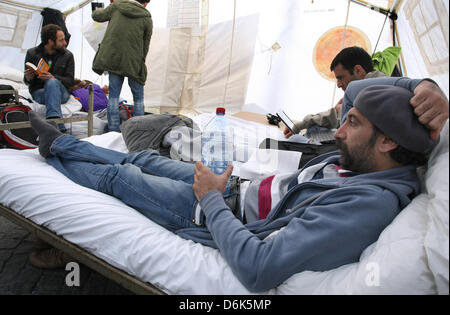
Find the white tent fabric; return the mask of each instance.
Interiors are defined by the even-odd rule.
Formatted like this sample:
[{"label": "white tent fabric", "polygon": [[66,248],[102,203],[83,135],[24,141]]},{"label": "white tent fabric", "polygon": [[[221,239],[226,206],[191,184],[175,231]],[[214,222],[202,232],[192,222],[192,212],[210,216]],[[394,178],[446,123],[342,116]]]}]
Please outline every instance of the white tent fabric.
[{"label": "white tent fabric", "polygon": [[[382,50],[393,45],[389,19],[385,22],[385,15],[348,0],[335,0],[297,1],[243,0],[229,1],[209,0],[202,15],[206,24],[190,28],[166,28],[168,5],[166,1],[152,1],[147,8],[152,13],[155,29],[147,62],[149,73],[146,89],[146,108],[150,110],[155,107],[187,114],[211,112],[219,105],[227,107],[230,113],[241,110],[246,104],[262,113],[273,112],[281,108],[297,120],[306,115],[328,109],[342,97],[343,92],[336,88],[334,82],[317,71],[314,53],[322,36],[337,27],[348,30],[345,36],[350,37],[350,30],[355,30],[366,43],[369,53]],[[430,77],[440,84],[448,96],[448,1],[439,0],[435,1],[404,0],[399,2],[397,26],[397,34],[403,57],[402,68],[405,74],[411,77]],[[25,50],[38,44],[41,18],[38,7],[49,6],[64,11],[79,7],[89,1],[57,1],[1,0],[0,5],[0,52],[4,57],[0,63],[22,70]],[[82,36],[82,30],[91,22],[91,6],[87,5],[67,15],[66,24],[72,36],[68,48],[74,53],[76,60],[76,77],[90,80],[101,85],[108,84],[107,75],[99,76],[90,69],[95,51]],[[369,2],[377,7],[386,8],[393,5],[393,1],[378,0]],[[122,96],[130,102],[132,98],[128,87],[125,83]],[[15,29],[13,43],[9,44],[3,40],[11,36],[11,29]],[[328,54],[332,57],[341,47],[334,45]],[[223,78],[214,78],[214,85],[209,84],[214,74]],[[325,67],[330,62],[321,60]],[[103,0],[104,5],[108,5],[109,1]],[[241,24],[243,20],[250,24]]]},{"label": "white tent fabric", "polygon": [[[153,41],[157,45],[152,45],[152,52],[147,60],[150,70],[145,91],[147,106],[161,106],[162,111],[174,109],[186,114],[209,112],[219,105],[226,104],[228,113],[239,112],[245,101],[248,78],[250,73],[253,57],[253,50],[257,29],[258,15],[254,15],[238,19],[234,25],[236,37],[232,36],[233,23],[229,21],[216,24],[208,28],[203,36],[201,28],[182,28],[167,30],[155,29]],[[234,40],[233,50],[239,53],[230,54],[229,49],[231,40]]]},{"label": "white tent fabric", "polygon": [[[282,108],[292,117],[299,119],[308,114],[325,110],[333,106],[342,95],[342,91],[336,91],[336,95],[333,99],[335,82],[326,79],[315,70],[313,54],[317,41],[323,34],[337,26],[345,26],[347,14],[347,1],[264,1],[237,1],[236,10],[236,15],[245,14],[255,11],[260,15],[260,19],[255,50],[254,62],[250,79],[246,102],[256,104],[267,112],[274,112],[278,108]],[[370,40],[369,49],[374,48],[384,20],[384,16],[355,4],[350,4],[347,26],[354,26],[362,30]],[[225,17],[224,13],[231,12],[233,1],[210,1],[211,23],[218,21]],[[382,50],[392,44],[386,33],[377,48]],[[271,48],[277,42],[282,48],[276,51]],[[387,1],[377,1],[378,5],[387,6]],[[334,47],[335,53],[339,51],[341,47]]]},{"label": "white tent fabric", "polygon": [[[344,95],[327,76],[326,70],[332,57],[344,46],[356,44],[349,39],[356,39],[371,53],[382,50],[394,44],[402,48],[400,65],[404,75],[414,78],[428,77],[436,81],[448,97],[449,91],[449,1],[391,0],[356,1],[352,0],[317,0],[313,1],[271,0],[196,0],[204,6],[198,26],[167,28],[172,1],[152,1],[146,8],[153,14],[154,30],[147,62],[149,75],[145,90],[146,110],[171,111],[188,115],[213,112],[216,106],[225,106],[229,114],[248,108],[263,114],[282,108],[295,119],[330,108]],[[7,66],[22,71],[26,50],[40,44],[41,9],[47,6],[68,13],[66,24],[71,37],[68,49],[74,52],[77,78],[90,80],[100,85],[108,84],[107,75],[98,76],[91,69],[96,45],[90,45],[82,32],[92,25],[90,0],[0,0],[0,67]],[[406,264],[425,264],[423,257],[427,257],[429,272],[418,275],[418,282],[427,287],[431,282],[434,288],[417,288],[417,292],[436,292],[448,295],[448,251],[442,251],[442,243],[448,248],[448,176],[443,184],[425,178],[430,200],[418,199],[414,202],[421,211],[426,203],[430,205],[430,212],[419,211],[399,216],[396,220],[402,241],[417,236],[423,246],[418,257],[404,256],[405,265],[396,266],[396,273],[382,274],[382,282],[388,284],[392,276],[402,283]],[[379,247],[369,247],[361,257],[369,262],[378,257],[380,266],[390,263],[382,255],[377,257],[373,254],[389,249],[392,233],[392,228],[380,237]],[[337,285],[346,277],[357,275],[362,279],[368,270],[352,268],[352,274],[345,273],[345,265],[338,274],[322,273],[323,277]],[[391,20],[384,15],[363,5],[367,4],[387,9],[395,8],[398,16],[394,33]],[[340,38],[331,46],[326,46],[325,35],[341,30],[345,35],[345,41]],[[433,174],[448,168],[448,151],[444,160],[438,166],[432,169]],[[121,96],[131,102],[132,98],[128,87],[125,83]],[[318,280],[306,274],[295,280],[305,283]],[[407,281],[398,293],[415,291]],[[286,285],[279,288],[281,293],[299,293]],[[350,290],[344,292],[384,293],[376,290]],[[427,224],[427,233],[414,233],[415,227],[423,227]],[[327,56],[317,59],[316,51],[327,52]],[[313,282],[318,286],[315,292],[323,293],[319,282]],[[326,68],[321,72],[316,69],[319,64]],[[101,0],[106,6],[110,0]],[[448,127],[446,131],[448,148]],[[446,200],[443,206],[440,200]]]}]

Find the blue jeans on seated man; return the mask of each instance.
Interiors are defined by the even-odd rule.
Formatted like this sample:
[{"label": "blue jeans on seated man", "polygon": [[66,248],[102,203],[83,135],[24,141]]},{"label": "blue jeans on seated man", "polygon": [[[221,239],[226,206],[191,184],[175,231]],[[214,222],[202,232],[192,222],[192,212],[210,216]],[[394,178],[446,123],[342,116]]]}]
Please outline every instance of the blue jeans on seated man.
[{"label": "blue jeans on seated man", "polygon": [[[32,93],[32,98],[37,102],[46,106],[46,118],[62,118],[61,104],[65,103],[69,100],[70,96],[69,92],[66,88],[59,80],[53,78],[46,81],[43,88],[37,90]],[[58,124],[60,131],[64,132],[66,129],[64,124]]]},{"label": "blue jeans on seated man", "polygon": [[99,147],[85,141],[81,141],[70,135],[62,135],[53,141],[50,150],[53,156],[47,158],[47,162],[73,181],[83,186],[114,196],[152,220],[157,223],[172,231],[182,228],[197,226],[194,222],[195,210],[198,203],[192,188],[195,165],[162,157],[156,150],[147,150],[131,154],[127,154]]},{"label": "blue jeans on seated man", "polygon": [[[120,95],[124,79],[124,76],[109,72],[109,96],[107,110],[108,123],[108,127],[109,131],[113,131],[120,132],[120,124],[119,107],[118,107]],[[144,105],[144,86],[132,79],[128,77],[128,83],[132,92],[134,105],[133,108],[133,116],[140,116],[144,115],[145,110]]]}]

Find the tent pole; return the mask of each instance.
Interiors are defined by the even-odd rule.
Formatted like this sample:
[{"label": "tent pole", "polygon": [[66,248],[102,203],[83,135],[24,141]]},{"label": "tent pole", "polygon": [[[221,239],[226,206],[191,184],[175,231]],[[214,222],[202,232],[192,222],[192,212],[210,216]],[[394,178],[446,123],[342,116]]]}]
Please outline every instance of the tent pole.
[{"label": "tent pole", "polygon": [[[407,76],[408,76],[407,71],[407,70],[403,55],[403,51],[401,51],[399,60],[400,59],[402,75]],[[401,45],[399,36],[397,27],[395,27],[394,30],[396,37],[396,41],[398,42],[398,46],[401,47],[402,47]]]},{"label": "tent pole", "polygon": [[[36,10],[38,11],[42,11],[45,7],[28,4],[19,3],[15,1],[11,0],[0,0],[0,3],[3,3],[28,9]],[[66,15],[66,16],[83,7],[92,2],[94,0],[86,0],[82,2],[82,3],[75,6],[70,9],[62,13]]]},{"label": "tent pole", "polygon": [[45,8],[44,7],[36,6],[36,5],[19,3],[11,0],[0,0],[0,3],[4,3],[7,4],[24,8],[29,9],[40,11],[41,11]]},{"label": "tent pole", "polygon": [[352,2],[356,4],[358,4],[375,11],[385,15],[388,15],[393,13],[388,10],[384,8],[378,7],[369,3],[365,2],[367,1],[357,0],[349,0]]},{"label": "tent pole", "polygon": [[70,9],[63,12],[66,16],[72,13],[77,10],[82,8],[93,1],[94,0],[86,0],[82,2],[82,3],[75,6]]}]

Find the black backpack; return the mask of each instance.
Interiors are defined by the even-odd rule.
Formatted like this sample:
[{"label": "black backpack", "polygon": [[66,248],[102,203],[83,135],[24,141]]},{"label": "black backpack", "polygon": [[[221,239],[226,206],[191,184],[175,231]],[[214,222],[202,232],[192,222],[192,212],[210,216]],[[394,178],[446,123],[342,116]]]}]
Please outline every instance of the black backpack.
[{"label": "black backpack", "polygon": [[14,86],[8,85],[0,84],[0,104],[11,103],[15,101],[15,89],[12,87]]},{"label": "black backpack", "polygon": [[[38,145],[38,135],[31,127],[25,128],[9,130],[0,130],[0,147],[5,148],[22,149],[35,149]],[[19,104],[14,104],[12,105],[8,105],[4,107],[0,107],[0,125],[8,123],[29,121],[28,112],[32,109],[27,106]]]}]

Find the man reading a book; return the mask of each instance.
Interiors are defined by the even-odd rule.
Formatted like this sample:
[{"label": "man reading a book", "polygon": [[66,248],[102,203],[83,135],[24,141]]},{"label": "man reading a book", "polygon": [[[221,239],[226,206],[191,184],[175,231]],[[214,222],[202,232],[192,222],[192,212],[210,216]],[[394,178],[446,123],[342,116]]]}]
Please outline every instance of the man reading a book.
[{"label": "man reading a book", "polygon": [[[61,104],[65,103],[69,100],[70,94],[68,89],[74,84],[74,58],[72,53],[66,49],[66,45],[65,36],[63,30],[58,25],[52,24],[48,24],[43,27],[41,33],[41,45],[30,49],[26,52],[25,63],[24,81],[29,87],[29,91],[34,101],[46,105],[46,118],[62,118]],[[66,131],[64,124],[59,124],[59,130]]]}]

